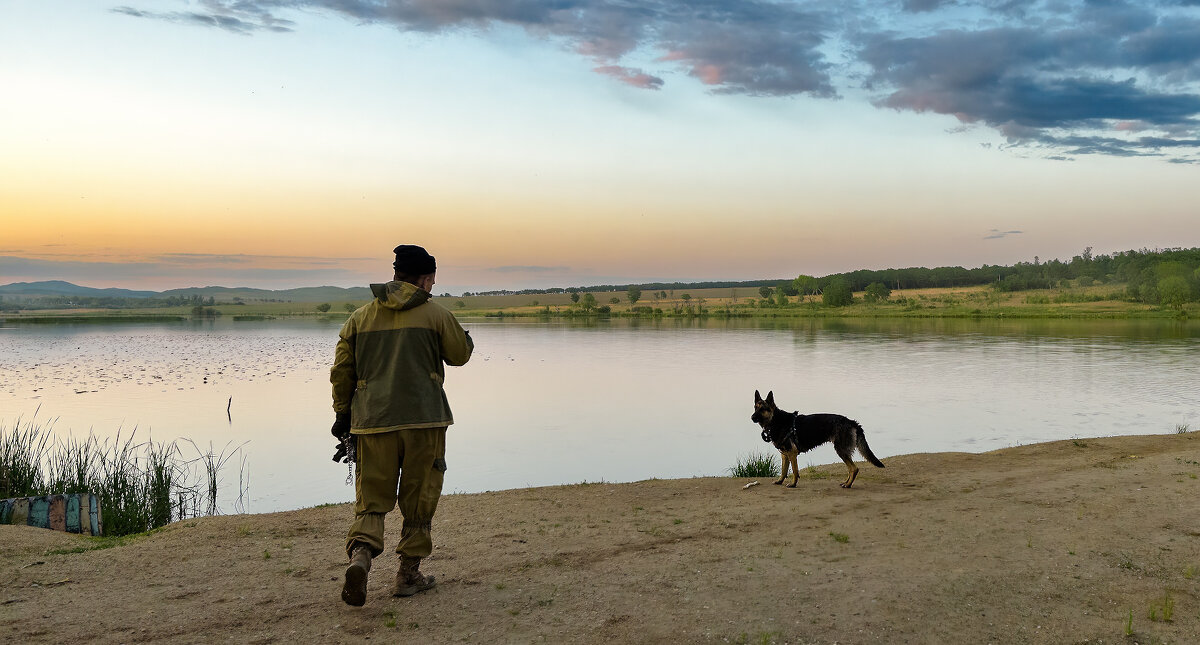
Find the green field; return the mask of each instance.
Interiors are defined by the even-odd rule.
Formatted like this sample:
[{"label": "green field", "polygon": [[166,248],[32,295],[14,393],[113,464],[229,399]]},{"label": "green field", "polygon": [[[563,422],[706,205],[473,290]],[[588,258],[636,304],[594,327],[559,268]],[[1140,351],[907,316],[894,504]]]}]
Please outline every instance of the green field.
[{"label": "green field", "polygon": [[461,316],[535,316],[626,315],[765,317],[993,317],[1054,318],[1084,317],[1107,318],[1136,317],[1177,317],[1200,314],[1198,303],[1189,303],[1180,309],[1150,305],[1126,299],[1124,285],[1109,285],[1003,292],[984,286],[893,291],[887,301],[867,302],[863,292],[854,292],[854,304],[838,307],[825,306],[820,295],[790,296],[786,305],[764,301],[757,288],[681,289],[665,292],[644,292],[636,304],[631,304],[625,291],[593,293],[598,306],[609,310],[587,312],[566,293],[554,294],[453,297],[435,299]]},{"label": "green field", "polygon": [[[572,301],[570,293],[518,295],[487,295],[433,298],[461,317],[587,317],[591,316],[692,317],[960,317],[1065,318],[1189,317],[1200,314],[1200,303],[1186,303],[1182,308],[1151,305],[1126,299],[1122,283],[1004,292],[985,286],[893,291],[886,301],[867,302],[864,292],[855,292],[853,304],[837,307],[823,305],[821,296],[790,296],[786,305],[763,299],[757,288],[681,289],[643,292],[641,299],[631,305],[627,291],[592,292],[595,303],[590,308]],[[146,308],[33,310],[4,313],[1,317],[11,321],[84,323],[88,322],[177,320],[213,316],[236,320],[258,320],[287,317],[322,317],[342,319],[366,300],[336,300],[325,303],[303,302],[216,302],[199,314],[190,306]],[[329,305],[326,312],[317,309],[324,304]]]}]

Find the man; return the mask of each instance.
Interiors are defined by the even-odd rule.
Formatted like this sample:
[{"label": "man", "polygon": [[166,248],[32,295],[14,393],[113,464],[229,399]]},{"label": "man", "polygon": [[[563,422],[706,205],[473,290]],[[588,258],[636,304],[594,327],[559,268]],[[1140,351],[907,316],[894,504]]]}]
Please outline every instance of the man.
[{"label": "man", "polygon": [[454,422],[443,388],[444,364],[459,366],[469,361],[474,343],[448,310],[430,300],[437,266],[434,258],[419,246],[402,245],[395,248],[394,281],[371,285],[375,300],[352,313],[340,331],[331,378],[336,419],[333,432],[357,459],[355,518],[347,536],[346,549],[350,559],[341,596],[348,605],[361,606],[365,603],[367,575],[373,558],[383,552],[384,515],[399,505],[403,518],[401,538],[395,550],[401,557],[392,595],[407,597],[435,586],[434,577],[420,574],[419,562],[432,552],[431,524],[443,485],[446,427]]}]

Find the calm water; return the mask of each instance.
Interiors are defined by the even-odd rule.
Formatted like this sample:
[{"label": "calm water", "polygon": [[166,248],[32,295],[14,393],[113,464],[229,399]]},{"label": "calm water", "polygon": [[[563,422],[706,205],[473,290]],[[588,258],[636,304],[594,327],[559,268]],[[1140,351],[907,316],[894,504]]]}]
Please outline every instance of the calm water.
[{"label": "calm water", "polygon": [[[446,492],[467,492],[589,481],[621,481],[725,474],[738,456],[766,449],[750,419],[754,389],[774,390],[778,404],[788,410],[843,413],[861,422],[878,456],[933,451],[985,451],[1019,444],[1076,437],[1174,432],[1179,424],[1200,427],[1200,324],[1154,321],[804,320],[800,321],[606,322],[591,324],[467,321],[478,349],[467,367],[447,369],[447,391],[458,422],[450,429]],[[253,322],[214,321],[167,324],[15,326],[0,329],[0,425],[10,429],[19,417],[50,423],[58,435],[111,437],[119,431],[158,441],[189,439],[204,447],[242,446],[250,478],[248,511],[265,512],[353,499],[345,465],[333,464],[328,370],[340,322],[290,320]],[[837,457],[827,445],[801,457],[801,465],[836,462]],[[225,472],[229,484],[237,486],[237,470]]]}]

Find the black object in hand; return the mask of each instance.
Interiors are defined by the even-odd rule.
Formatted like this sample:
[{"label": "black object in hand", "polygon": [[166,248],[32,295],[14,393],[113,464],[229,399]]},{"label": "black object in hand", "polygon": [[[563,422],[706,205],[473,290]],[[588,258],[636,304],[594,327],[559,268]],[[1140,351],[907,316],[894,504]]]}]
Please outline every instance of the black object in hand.
[{"label": "black object in hand", "polygon": [[353,459],[350,455],[351,445],[353,438],[351,432],[351,418],[348,412],[336,413],[335,421],[331,429],[331,433],[338,441],[335,453],[332,459],[335,462],[348,462]]}]

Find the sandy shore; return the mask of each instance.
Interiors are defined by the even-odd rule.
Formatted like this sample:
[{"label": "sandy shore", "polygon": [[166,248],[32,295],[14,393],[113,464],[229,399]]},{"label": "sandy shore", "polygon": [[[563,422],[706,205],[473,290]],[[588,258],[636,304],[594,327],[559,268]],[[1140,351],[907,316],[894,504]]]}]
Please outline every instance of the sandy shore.
[{"label": "sandy shore", "polygon": [[[1200,433],[1170,435],[1087,439],[1017,447],[984,454],[919,454],[886,458],[883,471],[865,464],[853,490],[838,488],[844,466],[823,466],[793,489],[728,478],[656,480],[627,484],[590,484],[446,496],[434,524],[435,553],[422,568],[440,579],[437,589],[406,600],[387,593],[397,563],[391,554],[376,559],[365,608],[350,608],[338,601],[344,561],[342,538],[353,513],[349,505],[185,521],[102,550],[91,539],[28,527],[0,526],[0,642],[360,643],[364,642],[819,643],[1199,643],[1200,627]],[[399,516],[392,514],[388,540],[398,539]]]}]

